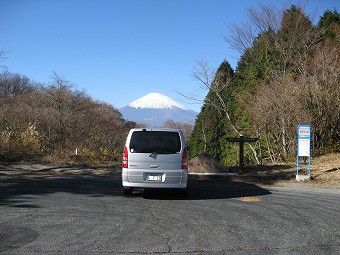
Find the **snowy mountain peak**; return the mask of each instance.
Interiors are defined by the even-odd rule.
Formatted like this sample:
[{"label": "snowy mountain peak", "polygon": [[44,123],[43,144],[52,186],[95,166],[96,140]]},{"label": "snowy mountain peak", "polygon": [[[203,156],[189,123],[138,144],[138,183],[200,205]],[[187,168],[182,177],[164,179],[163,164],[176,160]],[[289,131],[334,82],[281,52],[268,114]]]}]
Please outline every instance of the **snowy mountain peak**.
[{"label": "snowy mountain peak", "polygon": [[189,109],[175,101],[169,97],[159,93],[150,93],[130,103],[128,106],[134,108],[139,109],[137,108],[146,109],[170,109],[179,108],[183,110],[187,110]]},{"label": "snowy mountain peak", "polygon": [[125,120],[132,121],[138,123],[142,123],[149,127],[163,127],[167,120],[172,120],[177,122],[194,124],[197,116],[197,112],[189,109],[170,98],[169,97],[159,93],[150,93],[134,101],[128,105],[120,109],[121,114]]}]

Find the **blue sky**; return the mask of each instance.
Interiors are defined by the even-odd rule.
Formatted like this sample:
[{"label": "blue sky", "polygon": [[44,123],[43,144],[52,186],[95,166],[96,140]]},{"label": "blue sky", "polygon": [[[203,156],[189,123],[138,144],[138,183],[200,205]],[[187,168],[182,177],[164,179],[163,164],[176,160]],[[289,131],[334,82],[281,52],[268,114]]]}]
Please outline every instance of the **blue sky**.
[{"label": "blue sky", "polygon": [[[75,88],[86,91],[93,99],[107,102],[118,109],[150,92],[162,93],[196,111],[200,110],[200,105],[186,104],[178,92],[189,94],[194,91],[204,99],[207,92],[199,89],[201,85],[191,77],[195,59],[205,59],[211,67],[217,68],[223,60],[227,60],[235,69],[239,55],[231,50],[223,38],[229,34],[227,26],[235,23],[240,24],[246,21],[246,7],[256,6],[258,1],[246,0],[115,0],[108,1],[99,0],[0,0],[0,49],[7,52],[6,59],[0,63],[1,66],[5,65],[10,72],[22,74],[37,82],[49,84],[53,70],[74,84]],[[339,11],[340,0],[305,0],[307,14],[318,20],[326,9]],[[266,0],[262,3],[278,4],[282,6],[282,1]],[[291,0],[285,2],[288,6],[303,2]],[[5,68],[0,67],[0,72]]]}]

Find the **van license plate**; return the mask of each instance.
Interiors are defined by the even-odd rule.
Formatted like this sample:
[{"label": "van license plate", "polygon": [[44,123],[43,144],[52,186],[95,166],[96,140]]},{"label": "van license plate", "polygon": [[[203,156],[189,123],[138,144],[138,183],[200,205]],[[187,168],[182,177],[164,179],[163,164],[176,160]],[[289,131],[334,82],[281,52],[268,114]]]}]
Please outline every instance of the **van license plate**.
[{"label": "van license plate", "polygon": [[160,174],[150,174],[147,176],[147,180],[150,181],[162,181],[162,175]]}]

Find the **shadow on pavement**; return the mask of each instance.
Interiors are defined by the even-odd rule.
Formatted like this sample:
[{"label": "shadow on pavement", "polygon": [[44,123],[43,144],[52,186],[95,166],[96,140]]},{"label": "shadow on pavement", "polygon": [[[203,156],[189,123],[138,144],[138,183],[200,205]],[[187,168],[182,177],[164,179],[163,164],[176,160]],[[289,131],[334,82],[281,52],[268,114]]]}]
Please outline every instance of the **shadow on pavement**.
[{"label": "shadow on pavement", "polygon": [[[33,195],[46,195],[59,192],[63,192],[76,194],[80,194],[97,197],[104,196],[123,196],[123,192],[121,184],[121,180],[119,177],[105,176],[63,175],[47,176],[0,176],[0,206],[4,205],[19,208],[35,208],[34,199]],[[185,196],[175,190],[136,190],[133,195],[126,198],[162,199],[166,200],[170,199],[193,200],[216,199],[225,199],[238,197],[257,196],[272,194],[267,190],[255,185],[236,182],[222,181],[203,181],[190,178],[189,185],[189,193]]]},{"label": "shadow on pavement", "polygon": [[31,196],[39,195],[46,196],[46,195],[55,193],[62,192],[92,196],[121,196],[122,194],[121,182],[120,178],[108,176],[73,175],[45,175],[39,176],[17,175],[0,175],[0,206],[5,205],[15,207],[30,208],[34,207],[34,197]]},{"label": "shadow on pavement", "polygon": [[272,194],[269,191],[256,185],[239,182],[231,182],[226,177],[225,179],[221,178],[216,182],[217,178],[213,180],[198,180],[195,178],[190,178],[189,183],[189,187],[187,195],[183,195],[183,194],[175,190],[164,190],[160,189],[141,191],[140,193],[136,192],[133,196],[137,196],[142,197],[145,199],[166,200],[196,200],[219,199],[225,199],[245,197],[262,196]]}]

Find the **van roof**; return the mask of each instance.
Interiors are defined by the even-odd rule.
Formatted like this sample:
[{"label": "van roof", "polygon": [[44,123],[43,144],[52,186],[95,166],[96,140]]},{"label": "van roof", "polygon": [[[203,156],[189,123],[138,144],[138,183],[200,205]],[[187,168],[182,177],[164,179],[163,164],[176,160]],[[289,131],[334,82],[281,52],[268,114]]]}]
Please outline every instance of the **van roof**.
[{"label": "van roof", "polygon": [[181,131],[181,129],[175,128],[134,128],[130,130],[133,131],[165,131],[176,132]]}]

